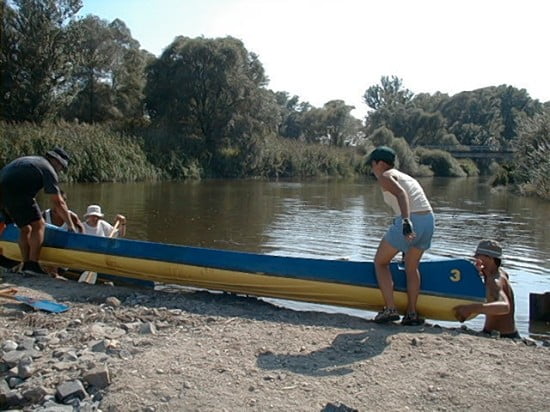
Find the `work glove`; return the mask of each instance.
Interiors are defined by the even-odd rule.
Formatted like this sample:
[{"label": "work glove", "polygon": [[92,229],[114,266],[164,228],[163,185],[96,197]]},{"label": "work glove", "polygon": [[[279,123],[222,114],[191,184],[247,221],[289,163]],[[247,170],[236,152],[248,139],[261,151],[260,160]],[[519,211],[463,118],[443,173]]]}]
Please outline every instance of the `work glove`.
[{"label": "work glove", "polygon": [[414,231],[413,225],[409,218],[404,218],[402,223],[403,233],[404,236],[407,236],[413,233]]}]

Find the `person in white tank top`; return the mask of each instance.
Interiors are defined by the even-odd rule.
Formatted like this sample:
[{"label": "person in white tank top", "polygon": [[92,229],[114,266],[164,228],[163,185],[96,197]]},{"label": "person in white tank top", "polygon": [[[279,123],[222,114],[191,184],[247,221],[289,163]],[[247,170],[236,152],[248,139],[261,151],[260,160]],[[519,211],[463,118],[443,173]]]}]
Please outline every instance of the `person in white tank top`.
[{"label": "person in white tank top", "polygon": [[435,225],[433,210],[420,184],[412,177],[394,168],[396,155],[390,147],[381,146],[370,152],[367,162],[371,168],[382,189],[384,201],[390,206],[395,216],[394,222],[381,241],[377,250],[374,261],[377,279],[385,305],[384,309],[378,313],[374,320],[378,323],[392,322],[401,319],[394,302],[393,289],[393,281],[389,266],[391,261],[400,251],[404,253],[408,302],[406,311],[402,321],[402,325],[419,325],[425,322],[417,312],[416,308],[420,287],[420,274],[418,269],[420,260],[424,252],[430,247]]},{"label": "person in white tank top", "polygon": [[126,218],[122,215],[118,214],[113,225],[112,225],[103,219],[104,216],[99,205],[89,205],[86,213],[84,216],[84,233],[86,234],[107,237],[123,237],[126,233]]},{"label": "person in white tank top", "polygon": [[[56,226],[64,230],[68,230],[68,226],[61,216],[57,213],[55,209],[47,209],[41,214],[46,223]],[[76,213],[70,210],[68,210],[69,215],[72,221],[74,226],[80,234],[84,232],[84,227],[81,221]],[[67,196],[65,192],[61,189],[61,194],[66,203],[67,201]]]}]

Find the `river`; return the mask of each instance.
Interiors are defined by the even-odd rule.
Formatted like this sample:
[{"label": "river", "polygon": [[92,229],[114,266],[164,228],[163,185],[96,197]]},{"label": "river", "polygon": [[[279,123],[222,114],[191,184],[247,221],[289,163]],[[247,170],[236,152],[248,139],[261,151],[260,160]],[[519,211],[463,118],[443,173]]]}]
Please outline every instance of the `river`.
[{"label": "river", "polygon": [[[373,178],[353,181],[327,179],[306,181],[208,180],[193,182],[171,182],[116,184],[81,184],[65,185],[71,209],[82,216],[88,204],[97,203],[103,207],[107,220],[113,221],[116,212],[128,217],[127,237],[141,240],[291,256],[372,260],[379,242],[391,220],[391,215]],[[550,231],[550,202],[534,198],[519,197],[502,190],[493,190],[483,178],[429,178],[420,180],[436,212],[436,233],[426,258],[445,256],[470,258],[479,240],[492,237],[502,243],[504,250],[503,266],[509,273],[516,297],[516,321],[521,335],[550,337],[550,325],[529,324],[529,294],[550,291],[550,238],[544,235]],[[269,299],[272,303],[298,310],[337,311],[367,318],[374,316],[370,312]],[[483,315],[465,324],[473,329],[482,329]],[[456,326],[460,324],[440,322],[444,326]]]}]

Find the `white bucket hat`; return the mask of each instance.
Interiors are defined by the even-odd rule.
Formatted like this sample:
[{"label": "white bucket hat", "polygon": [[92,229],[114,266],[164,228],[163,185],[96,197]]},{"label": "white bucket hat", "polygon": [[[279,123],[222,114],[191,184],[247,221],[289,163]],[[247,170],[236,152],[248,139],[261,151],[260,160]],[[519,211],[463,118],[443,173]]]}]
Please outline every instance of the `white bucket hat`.
[{"label": "white bucket hat", "polygon": [[96,216],[100,218],[101,218],[105,215],[101,212],[101,207],[98,205],[89,205],[86,213],[84,216],[85,218],[89,216]]}]

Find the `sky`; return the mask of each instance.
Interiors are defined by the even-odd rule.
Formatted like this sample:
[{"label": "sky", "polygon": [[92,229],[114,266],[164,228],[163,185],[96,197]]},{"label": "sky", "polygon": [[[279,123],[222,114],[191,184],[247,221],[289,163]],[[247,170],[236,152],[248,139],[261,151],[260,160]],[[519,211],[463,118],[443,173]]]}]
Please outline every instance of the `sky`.
[{"label": "sky", "polygon": [[330,100],[340,99],[356,108],[351,114],[363,119],[369,109],[363,101],[363,95],[369,87],[380,83],[381,76],[396,76],[403,80],[403,86],[416,94],[442,92],[450,95],[483,87],[505,84],[527,90],[530,96],[543,102],[550,101],[550,34],[548,19],[550,15],[550,2],[542,0],[246,0],[84,0],[80,16],[92,14],[109,21],[118,18],[125,23],[142,48],[158,56],[177,36],[213,38],[231,36],[242,40],[247,50],[258,55],[270,80],[268,87],[275,91],[285,91],[316,107],[321,107]]}]

